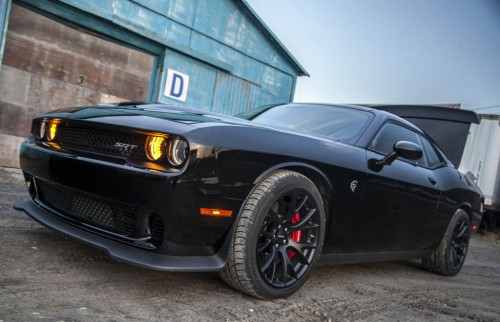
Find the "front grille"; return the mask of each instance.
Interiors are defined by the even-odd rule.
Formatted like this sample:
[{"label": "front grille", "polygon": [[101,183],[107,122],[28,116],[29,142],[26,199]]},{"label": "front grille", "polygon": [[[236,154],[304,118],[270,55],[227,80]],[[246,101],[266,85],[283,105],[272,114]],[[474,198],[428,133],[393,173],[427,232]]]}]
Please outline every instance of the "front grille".
[{"label": "front grille", "polygon": [[146,158],[145,148],[146,135],[131,133],[121,133],[85,128],[75,127],[71,126],[62,126],[57,130],[56,142],[63,148],[87,152],[97,153],[112,156],[132,157],[142,159]]},{"label": "front grille", "polygon": [[44,204],[65,216],[78,222],[82,222],[106,231],[126,237],[124,241],[132,243],[137,246],[144,247],[148,249],[160,247],[164,239],[164,224],[160,216],[154,214],[150,215],[141,212],[135,207],[95,195],[49,182],[37,179],[36,182],[37,191],[39,200]]},{"label": "front grille", "polygon": [[163,241],[164,230],[164,226],[163,222],[159,216],[156,215],[151,218],[151,241],[154,245],[158,247]]},{"label": "front grille", "polygon": [[48,206],[60,212],[66,216],[115,233],[126,236],[133,235],[136,229],[137,217],[137,209],[120,203],[112,202],[106,199],[91,194],[85,193],[40,180],[36,180],[39,193],[39,198]]}]

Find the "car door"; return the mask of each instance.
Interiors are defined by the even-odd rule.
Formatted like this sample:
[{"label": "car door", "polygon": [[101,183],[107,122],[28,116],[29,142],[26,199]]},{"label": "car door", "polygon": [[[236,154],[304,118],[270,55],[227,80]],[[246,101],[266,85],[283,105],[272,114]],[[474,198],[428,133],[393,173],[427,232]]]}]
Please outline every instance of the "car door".
[{"label": "car door", "polygon": [[416,162],[398,157],[392,164],[379,167],[368,167],[367,177],[356,227],[351,239],[356,252],[384,252],[414,250],[420,249],[425,244],[427,227],[431,224],[440,196],[440,189],[433,170],[442,162],[432,145],[427,139],[409,127],[393,122],[388,122],[383,125],[368,147],[367,154],[367,164],[372,163],[371,159],[380,160],[393,151],[395,144],[400,141],[408,141],[419,145],[423,150],[423,157]]}]

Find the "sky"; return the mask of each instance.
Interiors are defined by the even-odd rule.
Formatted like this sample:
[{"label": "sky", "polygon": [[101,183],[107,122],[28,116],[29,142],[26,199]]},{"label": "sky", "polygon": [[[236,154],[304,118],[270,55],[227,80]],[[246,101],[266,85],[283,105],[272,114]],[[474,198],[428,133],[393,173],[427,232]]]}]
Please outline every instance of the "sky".
[{"label": "sky", "polygon": [[311,76],[298,78],[294,102],[312,102],[374,104],[460,104],[462,108],[473,109],[481,113],[500,112],[500,0],[310,0],[246,0],[249,4]]}]

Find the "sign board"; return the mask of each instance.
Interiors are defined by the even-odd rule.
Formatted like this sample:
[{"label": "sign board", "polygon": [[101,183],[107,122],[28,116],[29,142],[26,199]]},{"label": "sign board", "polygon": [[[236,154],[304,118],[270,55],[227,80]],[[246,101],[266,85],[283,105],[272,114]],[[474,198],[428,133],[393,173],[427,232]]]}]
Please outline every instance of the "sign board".
[{"label": "sign board", "polygon": [[168,69],[167,72],[165,89],[164,90],[164,96],[177,100],[184,102],[186,101],[189,85],[189,75],[180,72],[172,69]]}]

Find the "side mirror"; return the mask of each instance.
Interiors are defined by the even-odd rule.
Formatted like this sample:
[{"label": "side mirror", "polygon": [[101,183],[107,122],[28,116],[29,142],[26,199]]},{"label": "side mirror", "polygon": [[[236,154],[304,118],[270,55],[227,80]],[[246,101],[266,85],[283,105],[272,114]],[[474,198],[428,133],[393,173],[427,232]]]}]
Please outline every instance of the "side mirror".
[{"label": "side mirror", "polygon": [[396,143],[394,147],[394,151],[400,156],[407,159],[416,161],[423,157],[423,151],[421,147],[417,144],[406,141],[400,141]]},{"label": "side mirror", "polygon": [[395,144],[392,152],[382,159],[377,161],[378,160],[373,160],[373,165],[376,167],[381,167],[385,165],[389,165],[400,156],[407,159],[412,160],[419,160],[423,156],[423,152],[422,148],[418,145],[414,143],[406,141],[400,141]]}]

